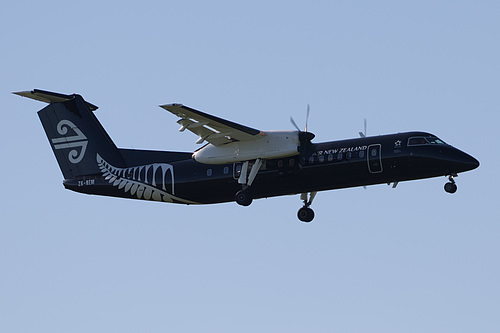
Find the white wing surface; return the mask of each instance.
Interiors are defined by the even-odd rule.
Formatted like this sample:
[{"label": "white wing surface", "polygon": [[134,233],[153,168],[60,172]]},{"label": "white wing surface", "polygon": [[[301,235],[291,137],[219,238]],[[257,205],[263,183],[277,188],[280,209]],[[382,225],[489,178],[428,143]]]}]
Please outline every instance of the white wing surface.
[{"label": "white wing surface", "polygon": [[205,140],[215,146],[219,146],[233,142],[244,141],[250,141],[258,139],[264,133],[259,130],[242,125],[220,118],[199,111],[180,104],[169,104],[165,105],[161,105],[161,107],[177,116],[181,118],[177,123],[181,125],[180,131],[188,130],[196,134],[199,138],[195,143],[203,143]]}]

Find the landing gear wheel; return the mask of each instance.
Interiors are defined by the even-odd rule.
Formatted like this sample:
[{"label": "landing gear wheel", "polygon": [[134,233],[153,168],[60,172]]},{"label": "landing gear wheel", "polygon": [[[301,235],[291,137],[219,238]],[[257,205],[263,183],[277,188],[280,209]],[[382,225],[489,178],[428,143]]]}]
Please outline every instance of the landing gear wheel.
[{"label": "landing gear wheel", "polygon": [[253,199],[252,197],[247,190],[241,190],[236,193],[235,199],[238,204],[244,206],[248,206],[252,203]]},{"label": "landing gear wheel", "polygon": [[445,184],[444,189],[446,192],[452,194],[456,192],[457,190],[457,185],[453,182],[449,182]]},{"label": "landing gear wheel", "polygon": [[305,207],[301,207],[303,208],[300,208],[297,214],[299,220],[303,222],[311,222],[314,218],[314,212],[311,208]]}]

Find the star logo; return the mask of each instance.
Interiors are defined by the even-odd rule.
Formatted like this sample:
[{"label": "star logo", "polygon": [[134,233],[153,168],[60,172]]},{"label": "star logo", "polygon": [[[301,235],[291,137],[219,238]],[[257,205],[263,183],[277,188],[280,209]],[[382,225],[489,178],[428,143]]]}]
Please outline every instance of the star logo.
[{"label": "star logo", "polygon": [[401,147],[401,140],[397,140],[396,142],[395,140],[395,148],[397,148]]}]

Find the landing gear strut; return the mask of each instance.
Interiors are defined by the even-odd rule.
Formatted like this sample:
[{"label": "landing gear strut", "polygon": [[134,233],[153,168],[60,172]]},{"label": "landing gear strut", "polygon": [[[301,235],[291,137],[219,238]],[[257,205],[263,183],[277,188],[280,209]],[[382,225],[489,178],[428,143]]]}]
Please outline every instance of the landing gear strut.
[{"label": "landing gear strut", "polygon": [[449,182],[444,185],[444,190],[448,193],[452,194],[456,192],[457,190],[457,186],[454,179],[457,175],[458,174],[453,174],[449,176]]},{"label": "landing gear strut", "polygon": [[252,203],[253,199],[252,194],[248,191],[262,165],[262,160],[257,158],[250,168],[250,172],[247,178],[249,166],[250,165],[249,161],[244,162],[238,179],[238,183],[242,185],[242,190],[238,191],[235,196],[235,201],[240,205],[244,206],[248,206]]},{"label": "landing gear strut", "polygon": [[315,215],[313,210],[309,207],[312,203],[313,200],[317,193],[318,192],[311,192],[310,194],[308,193],[302,193],[301,196],[301,201],[302,199],[304,203],[304,207],[300,208],[297,214],[299,220],[303,222],[311,222],[314,218]]}]

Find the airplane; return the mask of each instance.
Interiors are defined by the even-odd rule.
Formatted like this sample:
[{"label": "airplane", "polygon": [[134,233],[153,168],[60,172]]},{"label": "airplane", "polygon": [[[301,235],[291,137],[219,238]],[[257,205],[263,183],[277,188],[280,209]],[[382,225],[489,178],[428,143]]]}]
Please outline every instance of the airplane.
[{"label": "airplane", "polygon": [[189,130],[198,136],[196,143],[205,145],[193,152],[141,150],[117,148],[93,113],[98,107],[86,101],[78,94],[67,95],[35,89],[31,91],[13,92],[21,96],[48,103],[38,114],[64,178],[63,185],[67,189],[81,193],[135,199],[184,204],[211,204],[236,201],[239,205],[249,206],[254,199],[299,194],[303,204],[297,214],[299,221],[312,222],[315,213],[310,207],[318,191],[365,186],[385,183],[395,188],[399,182],[443,176],[449,179],[444,188],[447,193],[455,193],[457,189],[455,178],[459,173],[475,169],[480,165],[475,158],[446,143],[433,134],[417,131],[368,137],[362,131],[359,138],[317,143],[312,142],[314,134],[306,130],[264,131],[239,124],[199,111],[181,104],[168,104],[160,106],[179,118],[180,131]]}]

